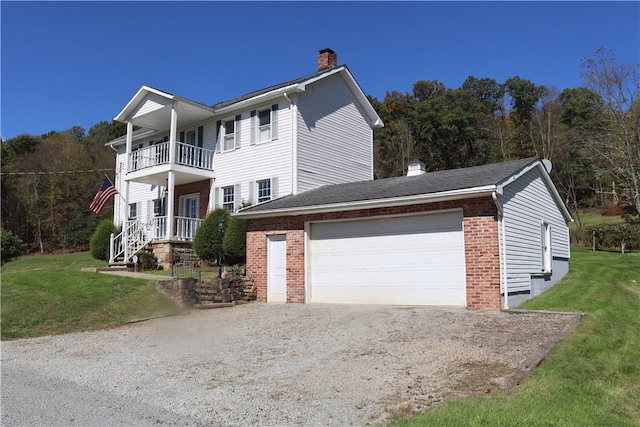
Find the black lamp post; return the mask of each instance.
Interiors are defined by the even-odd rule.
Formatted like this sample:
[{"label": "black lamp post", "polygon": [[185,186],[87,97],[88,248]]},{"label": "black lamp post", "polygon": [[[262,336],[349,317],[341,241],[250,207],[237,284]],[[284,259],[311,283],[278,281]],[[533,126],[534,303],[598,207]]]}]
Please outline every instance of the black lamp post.
[{"label": "black lamp post", "polygon": [[224,218],[219,218],[218,221],[219,240],[218,253],[219,278],[223,277],[222,276],[222,244],[223,234],[224,222]]}]

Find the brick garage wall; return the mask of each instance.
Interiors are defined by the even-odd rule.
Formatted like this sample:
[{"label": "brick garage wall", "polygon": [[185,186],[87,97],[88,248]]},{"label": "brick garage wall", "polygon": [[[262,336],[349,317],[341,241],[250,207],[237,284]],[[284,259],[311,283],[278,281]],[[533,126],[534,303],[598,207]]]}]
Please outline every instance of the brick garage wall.
[{"label": "brick garage wall", "polygon": [[174,215],[178,215],[179,211],[179,204],[180,196],[198,193],[200,194],[199,203],[199,218],[205,218],[209,201],[209,197],[211,181],[209,179],[186,184],[175,186],[174,209]]},{"label": "brick garage wall", "polygon": [[257,301],[267,302],[267,239],[269,235],[286,235],[287,267],[287,303],[305,303],[305,280],[304,263],[305,259],[304,232],[304,224],[308,221],[359,218],[434,211],[455,208],[462,208],[465,249],[467,300],[467,309],[500,310],[500,275],[497,213],[495,205],[490,197],[386,208],[366,209],[350,211],[296,216],[250,219],[247,223],[247,276],[257,285]]}]

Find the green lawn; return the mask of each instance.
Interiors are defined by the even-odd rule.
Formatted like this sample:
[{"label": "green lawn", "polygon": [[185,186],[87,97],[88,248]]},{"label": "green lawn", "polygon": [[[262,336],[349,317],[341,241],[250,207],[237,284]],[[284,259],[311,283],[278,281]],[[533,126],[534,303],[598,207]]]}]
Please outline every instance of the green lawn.
[{"label": "green lawn", "polygon": [[155,289],[154,281],[135,279],[101,274],[80,272],[80,268],[106,266],[105,262],[93,259],[88,252],[61,255],[40,255],[24,256],[3,265],[0,289],[1,317],[1,340],[64,333],[113,327],[128,321],[153,316],[179,313],[183,310],[173,301]]},{"label": "green lawn", "polygon": [[[582,223],[583,227],[586,227],[599,224],[613,224],[622,223],[626,220],[621,216],[605,216],[598,212],[588,211],[584,211],[580,213],[580,219]],[[574,223],[570,223],[570,227],[577,228],[577,219],[574,215]]]},{"label": "green lawn", "polygon": [[529,302],[520,308],[581,312],[585,313],[577,329],[552,349],[540,365],[513,391],[461,399],[449,402],[415,417],[394,421],[393,426],[640,426],[640,253],[623,254],[604,252],[593,252],[583,248],[572,248],[571,271],[563,281],[544,294]]}]

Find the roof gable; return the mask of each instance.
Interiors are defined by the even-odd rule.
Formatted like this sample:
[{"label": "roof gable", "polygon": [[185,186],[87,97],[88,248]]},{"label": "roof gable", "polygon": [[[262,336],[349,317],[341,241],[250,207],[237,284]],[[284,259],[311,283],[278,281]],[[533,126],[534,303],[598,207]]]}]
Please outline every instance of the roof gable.
[{"label": "roof gable", "polygon": [[337,74],[341,76],[356,99],[364,109],[370,121],[371,127],[383,127],[383,122],[348,69],[346,65],[339,66],[331,66],[309,75],[248,93],[238,97],[211,105],[211,108],[220,113],[232,110],[244,108],[248,105],[286,96],[290,94],[302,92],[306,90],[306,86],[326,78],[332,75]]}]

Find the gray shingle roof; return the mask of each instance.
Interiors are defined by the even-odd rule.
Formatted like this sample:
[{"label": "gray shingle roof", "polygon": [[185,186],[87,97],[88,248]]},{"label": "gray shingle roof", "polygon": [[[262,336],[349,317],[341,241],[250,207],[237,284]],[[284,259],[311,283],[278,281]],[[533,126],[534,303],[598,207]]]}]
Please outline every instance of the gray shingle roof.
[{"label": "gray shingle roof", "polygon": [[312,74],[272,86],[248,93],[239,97],[224,101],[209,106],[215,110],[226,107],[245,100],[276,90],[292,85],[302,83],[340,67],[346,67],[344,64],[339,66],[333,66],[323,69]]},{"label": "gray shingle roof", "polygon": [[324,186],[295,195],[291,195],[243,209],[242,213],[250,214],[299,208],[321,207],[325,205],[330,205],[405,197],[498,185],[531,164],[540,159],[536,157],[474,167],[447,170],[427,173],[415,176],[407,176]]}]

